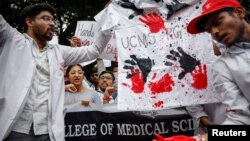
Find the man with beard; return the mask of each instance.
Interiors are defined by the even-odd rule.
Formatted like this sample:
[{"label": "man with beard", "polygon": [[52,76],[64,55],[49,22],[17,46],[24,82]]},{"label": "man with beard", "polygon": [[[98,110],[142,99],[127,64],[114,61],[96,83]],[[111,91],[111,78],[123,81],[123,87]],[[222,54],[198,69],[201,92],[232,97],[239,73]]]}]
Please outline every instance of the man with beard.
[{"label": "man with beard", "polygon": [[20,18],[24,24],[26,29],[26,33],[22,34],[8,24],[0,14],[0,73],[2,76],[0,83],[0,140],[13,141],[64,141],[64,117],[63,113],[64,97],[64,65],[72,65],[97,58],[108,42],[111,36],[106,32],[100,32],[94,44],[87,47],[74,48],[66,46],[50,44],[48,43],[52,38],[54,34],[55,24],[54,13],[55,15],[55,10],[50,4],[40,3],[39,4],[31,5],[24,8],[20,15]]}]

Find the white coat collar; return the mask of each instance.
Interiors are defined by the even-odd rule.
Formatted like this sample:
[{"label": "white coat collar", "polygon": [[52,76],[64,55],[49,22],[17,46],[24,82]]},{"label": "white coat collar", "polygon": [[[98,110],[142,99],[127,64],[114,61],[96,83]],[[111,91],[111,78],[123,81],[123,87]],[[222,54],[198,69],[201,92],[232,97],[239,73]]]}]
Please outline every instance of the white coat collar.
[{"label": "white coat collar", "polygon": [[247,50],[250,50],[250,43],[246,42],[238,42],[240,43],[236,43],[231,46],[228,48],[227,48],[226,52],[230,53],[231,54],[239,54],[243,53]]},{"label": "white coat collar", "polygon": [[[37,43],[36,42],[33,38],[28,35],[29,34],[24,33],[25,38],[29,40],[32,44],[36,46],[37,50],[38,48]],[[50,44],[46,43],[46,45],[44,49],[43,48],[44,52],[46,49],[51,49],[52,47]]]}]

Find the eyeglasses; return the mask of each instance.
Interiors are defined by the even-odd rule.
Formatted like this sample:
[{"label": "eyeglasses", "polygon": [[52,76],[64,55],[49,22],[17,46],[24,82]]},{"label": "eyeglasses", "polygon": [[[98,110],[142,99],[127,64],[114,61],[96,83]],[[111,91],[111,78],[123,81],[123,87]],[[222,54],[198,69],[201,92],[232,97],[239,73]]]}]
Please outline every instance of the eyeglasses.
[{"label": "eyeglasses", "polygon": [[113,80],[113,78],[111,77],[105,76],[101,76],[100,79],[102,80],[106,79],[107,80]]},{"label": "eyeglasses", "polygon": [[45,15],[41,17],[36,17],[39,19],[41,19],[47,22],[51,22],[50,23],[52,22],[56,24],[56,20],[52,17]]}]

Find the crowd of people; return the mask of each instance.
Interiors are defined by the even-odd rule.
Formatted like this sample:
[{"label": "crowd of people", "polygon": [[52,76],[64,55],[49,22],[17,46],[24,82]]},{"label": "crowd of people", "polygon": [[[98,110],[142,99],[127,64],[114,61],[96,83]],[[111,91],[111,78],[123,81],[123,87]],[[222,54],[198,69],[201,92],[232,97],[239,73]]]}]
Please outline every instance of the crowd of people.
[{"label": "crowd of people", "polygon": [[[58,45],[47,43],[53,38],[55,27],[55,8],[48,4],[44,3],[40,3],[25,7],[20,15],[20,18],[27,32],[22,34],[8,24],[0,14],[0,73],[3,74],[0,83],[0,140],[9,141],[64,141],[64,106],[76,103],[80,103],[84,106],[88,107],[91,103],[100,104],[116,103],[118,94],[117,91],[117,79],[118,63],[113,61],[110,68],[105,68],[99,56],[107,44],[111,37],[110,31],[100,31],[93,45],[81,47],[75,47],[80,45],[78,37],[72,37],[71,42],[71,46]],[[216,55],[221,55],[213,64],[212,70],[213,80],[213,86],[222,99],[221,103],[202,105],[198,105],[186,107],[187,111],[195,120],[196,128],[200,127],[205,128],[210,125],[219,124],[250,125],[250,81],[247,76],[250,74],[249,64],[250,48],[250,25],[247,19],[245,10],[237,0],[206,0],[203,6],[201,15],[190,21],[187,27],[187,31],[191,34],[195,34],[203,32],[210,33],[215,42],[214,47]],[[92,60],[97,59],[94,63],[83,67],[80,63]],[[203,134],[196,140],[207,140],[207,134]],[[205,129],[200,133],[206,133]],[[161,136],[159,140],[165,140]]]},{"label": "crowd of people", "polygon": [[[91,94],[91,96],[96,95],[98,96],[98,100],[93,100],[93,98],[90,98],[84,99],[80,96],[79,96],[78,101],[86,101],[81,103],[84,104],[82,105],[88,106],[90,101],[91,102],[99,104],[104,104],[113,103],[116,101],[117,95],[117,85],[116,81],[117,77],[115,77],[114,73],[116,73],[118,68],[118,63],[113,61],[110,67],[105,67],[102,59],[96,59],[99,61],[95,61],[89,65],[83,66],[81,64],[66,66],[65,77],[65,89],[67,97],[76,97],[72,94],[78,95],[78,94],[87,95],[87,93]],[[68,103],[69,98],[68,98],[64,101],[69,104],[69,103],[74,104],[72,101]],[[74,71],[73,67],[78,67],[79,71]]]}]

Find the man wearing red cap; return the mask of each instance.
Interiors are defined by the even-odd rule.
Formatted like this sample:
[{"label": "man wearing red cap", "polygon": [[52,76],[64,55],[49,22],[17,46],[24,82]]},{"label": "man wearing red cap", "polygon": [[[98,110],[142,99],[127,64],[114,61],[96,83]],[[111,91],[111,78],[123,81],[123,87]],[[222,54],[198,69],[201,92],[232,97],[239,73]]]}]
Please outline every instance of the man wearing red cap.
[{"label": "man wearing red cap", "polygon": [[216,90],[221,96],[223,105],[227,108],[225,110],[227,119],[221,124],[241,124],[250,125],[250,57],[250,25],[246,19],[246,14],[244,9],[237,0],[207,0],[202,7],[202,11],[201,15],[191,20],[187,27],[187,31],[192,34],[198,34],[196,33],[206,32],[210,33],[213,39],[225,45],[227,50],[222,54],[220,58],[213,63],[212,70],[213,84]]}]

